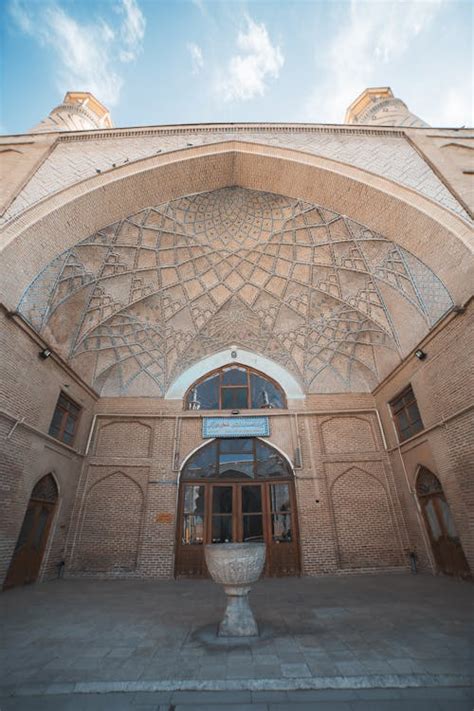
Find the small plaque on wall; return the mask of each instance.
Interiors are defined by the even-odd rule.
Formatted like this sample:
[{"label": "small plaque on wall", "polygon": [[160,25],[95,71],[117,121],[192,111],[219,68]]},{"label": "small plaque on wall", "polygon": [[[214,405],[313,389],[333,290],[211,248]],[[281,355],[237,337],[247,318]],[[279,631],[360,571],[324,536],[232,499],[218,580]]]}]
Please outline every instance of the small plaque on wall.
[{"label": "small plaque on wall", "polygon": [[173,521],[173,514],[171,513],[158,513],[156,517],[156,522],[159,523],[171,524]]},{"label": "small plaque on wall", "polygon": [[269,418],[265,416],[254,416],[246,417],[243,416],[239,417],[203,417],[202,434],[203,438],[210,438],[221,437],[225,438],[242,437],[269,436],[270,432],[269,422]]}]

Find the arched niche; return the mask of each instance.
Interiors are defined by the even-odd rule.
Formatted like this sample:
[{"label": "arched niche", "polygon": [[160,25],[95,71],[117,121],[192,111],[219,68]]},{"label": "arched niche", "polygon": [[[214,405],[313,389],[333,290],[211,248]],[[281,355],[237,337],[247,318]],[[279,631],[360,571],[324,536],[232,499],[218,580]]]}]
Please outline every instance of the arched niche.
[{"label": "arched niche", "polygon": [[181,467],[176,538],[176,576],[202,577],[207,575],[204,557],[204,545],[228,542],[265,542],[267,550],[266,574],[272,576],[299,575],[300,568],[298,522],[293,470],[287,457],[269,443],[259,438],[218,438],[200,447],[188,456]]}]

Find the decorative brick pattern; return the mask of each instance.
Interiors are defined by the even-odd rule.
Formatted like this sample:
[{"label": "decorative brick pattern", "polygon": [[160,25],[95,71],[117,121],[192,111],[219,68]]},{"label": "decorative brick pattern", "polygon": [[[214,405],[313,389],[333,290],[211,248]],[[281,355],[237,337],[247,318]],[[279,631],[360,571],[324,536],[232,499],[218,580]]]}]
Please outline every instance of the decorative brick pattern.
[{"label": "decorative brick pattern", "polygon": [[387,496],[383,485],[377,479],[360,469],[352,467],[337,479],[331,488],[331,498],[335,521],[338,555],[341,568],[374,568],[401,565],[402,554],[396,538]]},{"label": "decorative brick pattern", "polygon": [[140,486],[131,478],[119,470],[104,477],[88,489],[85,503],[78,547],[73,567],[82,571],[126,573],[132,572],[136,569],[143,508],[143,496]]},{"label": "decorative brick pattern", "polygon": [[381,133],[331,129],[320,130],[285,128],[280,129],[222,128],[212,130],[177,131],[156,129],[147,131],[145,135],[138,130],[119,137],[111,135],[98,139],[93,135],[59,138],[51,155],[41,166],[16,198],[1,220],[6,222],[42,199],[76,183],[94,176],[100,172],[158,154],[170,151],[185,150],[190,147],[238,140],[292,149],[317,155],[345,163],[382,176],[414,190],[470,221],[466,212],[433,171],[402,134],[386,132]]},{"label": "decorative brick pattern", "polygon": [[[293,372],[308,392],[366,391],[373,387],[399,361],[399,336],[392,317],[393,302],[403,301],[422,317],[426,331],[453,303],[441,281],[422,262],[394,243],[367,228],[324,207],[273,194],[234,188],[227,188],[177,199],[137,213],[92,235],[55,259],[30,285],[18,309],[103,395],[163,395],[170,383],[190,364],[233,343],[267,355]],[[411,330],[406,322],[399,327]],[[392,304],[385,300],[388,291]]]},{"label": "decorative brick pattern", "polygon": [[341,441],[344,441],[344,447],[347,452],[374,451],[377,449],[370,422],[366,419],[347,416],[349,417],[333,417],[321,423],[321,431],[325,452],[329,454],[333,454],[340,451]]},{"label": "decorative brick pattern", "polygon": [[101,427],[98,434],[95,452],[96,456],[103,456],[131,458],[140,457],[148,457],[150,452],[151,432],[150,426],[137,422],[112,422]]}]

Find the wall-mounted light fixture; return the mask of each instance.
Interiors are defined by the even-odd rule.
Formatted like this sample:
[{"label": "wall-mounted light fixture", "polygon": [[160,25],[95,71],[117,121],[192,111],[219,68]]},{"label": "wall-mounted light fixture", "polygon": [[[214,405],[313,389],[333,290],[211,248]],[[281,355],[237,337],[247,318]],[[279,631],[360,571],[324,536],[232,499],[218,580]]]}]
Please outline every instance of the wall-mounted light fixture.
[{"label": "wall-mounted light fixture", "polygon": [[238,415],[240,414],[240,410],[236,409],[232,410],[231,409],[231,414],[234,415]]},{"label": "wall-mounted light fixture", "polygon": [[45,360],[46,359],[52,355],[52,351],[48,348],[44,348],[43,350],[39,352],[39,357]]},{"label": "wall-mounted light fixture", "polygon": [[427,354],[421,349],[419,349],[415,351],[415,355],[419,360],[423,360],[426,358]]}]

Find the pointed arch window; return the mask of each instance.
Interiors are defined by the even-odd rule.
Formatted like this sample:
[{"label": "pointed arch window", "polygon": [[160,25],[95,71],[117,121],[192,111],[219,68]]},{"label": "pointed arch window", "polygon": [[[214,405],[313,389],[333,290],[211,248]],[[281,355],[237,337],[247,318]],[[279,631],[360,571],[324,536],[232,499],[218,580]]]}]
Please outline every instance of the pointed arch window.
[{"label": "pointed arch window", "polygon": [[245,409],[283,409],[287,407],[286,400],[283,390],[277,383],[267,376],[246,366],[235,364],[231,364],[209,373],[194,384],[189,389],[185,397],[185,408],[191,410],[222,410]]}]

